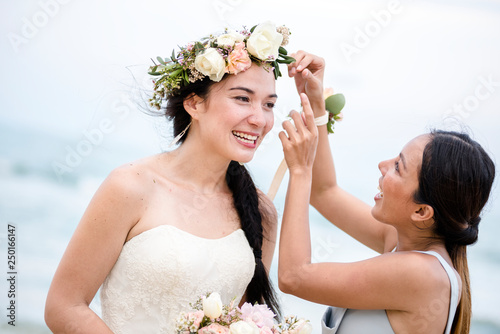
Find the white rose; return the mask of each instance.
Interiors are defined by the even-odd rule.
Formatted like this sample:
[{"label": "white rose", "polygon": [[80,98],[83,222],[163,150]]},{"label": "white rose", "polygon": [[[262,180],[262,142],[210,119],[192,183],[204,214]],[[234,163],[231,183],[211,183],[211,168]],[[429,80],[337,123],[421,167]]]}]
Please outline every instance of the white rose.
[{"label": "white rose", "polygon": [[238,33],[235,31],[230,31],[229,33],[220,35],[217,39],[217,44],[220,46],[234,46],[235,43],[238,43],[243,41],[244,37],[242,34]]},{"label": "white rose", "polygon": [[239,321],[230,325],[230,334],[259,334],[259,328],[253,323],[249,323],[245,321]]},{"label": "white rose", "polygon": [[200,72],[205,75],[209,76],[211,80],[218,82],[220,81],[225,73],[225,62],[221,54],[219,54],[215,48],[206,48],[203,52],[196,56],[195,63],[195,68]]},{"label": "white rose", "polygon": [[274,24],[270,22],[266,22],[259,25],[255,28],[253,32],[250,36],[247,41],[247,48],[249,53],[261,60],[267,60],[271,55],[275,60],[278,56],[278,51],[283,39],[283,35],[277,32]]},{"label": "white rose", "polygon": [[206,316],[212,318],[217,318],[222,314],[222,310],[223,304],[222,306],[221,296],[216,292],[212,292],[208,297],[203,300],[203,311]]}]

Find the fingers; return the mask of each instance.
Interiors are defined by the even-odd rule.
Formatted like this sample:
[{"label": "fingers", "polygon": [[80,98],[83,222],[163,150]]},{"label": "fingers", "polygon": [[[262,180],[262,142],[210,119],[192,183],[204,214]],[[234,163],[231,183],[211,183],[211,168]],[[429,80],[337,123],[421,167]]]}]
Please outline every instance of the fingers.
[{"label": "fingers", "polygon": [[317,128],[314,121],[314,114],[309,100],[307,95],[303,93],[301,95],[300,93],[301,102],[303,107],[305,118],[304,126],[308,129],[308,131],[313,134],[317,134]]},{"label": "fingers", "polygon": [[300,114],[294,110],[290,113],[290,117],[293,119],[294,125],[289,121],[283,122],[283,127],[291,141],[297,141],[299,137],[306,137],[309,133],[313,135],[317,135],[317,128],[314,121],[314,114],[312,109],[308,98],[306,94],[302,93],[300,95],[302,105],[304,110],[304,114]]},{"label": "fingers", "polygon": [[309,54],[301,50],[297,52],[290,55],[296,60],[295,62],[288,65],[288,71],[289,77],[294,77],[297,72],[301,72],[302,70],[308,66],[311,61],[310,59],[305,59],[307,58]]},{"label": "fingers", "polygon": [[292,77],[301,72],[308,67],[312,73],[321,72],[325,69],[325,63],[324,59],[320,57],[306,52],[301,50],[297,52],[290,55],[295,58],[295,62],[288,65],[289,76]]}]

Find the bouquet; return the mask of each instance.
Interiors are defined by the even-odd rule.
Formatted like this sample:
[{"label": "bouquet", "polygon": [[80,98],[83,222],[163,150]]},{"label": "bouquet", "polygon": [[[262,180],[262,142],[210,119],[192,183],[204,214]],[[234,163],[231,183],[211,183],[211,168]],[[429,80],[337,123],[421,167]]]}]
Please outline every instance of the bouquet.
[{"label": "bouquet", "polygon": [[219,294],[215,292],[206,296],[202,296],[193,304],[191,304],[193,311],[187,313],[183,312],[180,314],[176,324],[176,329],[178,334],[280,334],[310,334],[312,331],[312,327],[308,320],[300,319],[294,316],[286,317],[284,322],[278,324],[274,320],[275,314],[269,309],[267,305],[244,303],[241,308],[235,305],[235,299],[228,305],[223,305]]}]

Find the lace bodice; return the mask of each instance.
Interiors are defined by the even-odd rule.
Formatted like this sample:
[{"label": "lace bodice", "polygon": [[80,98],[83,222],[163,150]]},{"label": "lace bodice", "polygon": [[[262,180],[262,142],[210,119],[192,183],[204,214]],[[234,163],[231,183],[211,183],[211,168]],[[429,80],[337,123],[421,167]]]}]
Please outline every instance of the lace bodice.
[{"label": "lace bodice", "polygon": [[254,256],[243,231],[239,229],[221,239],[207,239],[196,236],[170,225],[162,225],[139,234],[124,245],[117,261],[102,285],[101,290],[102,318],[114,333],[174,333],[176,320],[180,312],[189,310],[189,303],[193,302],[201,295],[215,291],[220,293],[223,303],[228,303],[236,297],[238,303],[253,275],[255,266]]}]

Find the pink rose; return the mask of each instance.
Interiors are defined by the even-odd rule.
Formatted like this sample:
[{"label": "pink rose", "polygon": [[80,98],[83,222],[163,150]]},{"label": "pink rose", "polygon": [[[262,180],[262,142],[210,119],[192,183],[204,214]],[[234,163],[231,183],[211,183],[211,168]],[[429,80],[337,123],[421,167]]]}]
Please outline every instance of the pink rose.
[{"label": "pink rose", "polygon": [[229,332],[230,332],[228,328],[216,323],[213,323],[208,326],[199,329],[198,333],[201,334],[229,334]]},{"label": "pink rose", "polygon": [[189,321],[193,321],[193,325],[197,328],[199,328],[201,322],[204,316],[204,312],[200,310],[201,311],[198,311],[190,313],[187,314],[187,318]]},{"label": "pink rose", "polygon": [[244,48],[245,46],[244,42],[235,43],[235,47],[231,53],[227,57],[228,64],[225,70],[231,74],[236,74],[243,71],[247,70],[251,65],[251,60],[247,52]]},{"label": "pink rose", "polygon": [[258,305],[260,304],[252,305],[249,303],[244,303],[241,308],[242,313],[241,318],[246,321],[250,321],[256,324],[259,328],[266,327],[272,328],[274,324],[273,320],[276,315],[265,305]]}]

